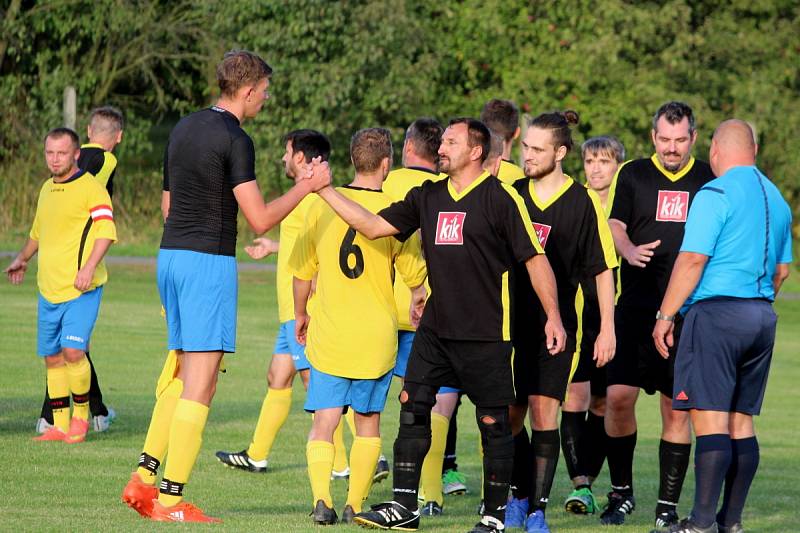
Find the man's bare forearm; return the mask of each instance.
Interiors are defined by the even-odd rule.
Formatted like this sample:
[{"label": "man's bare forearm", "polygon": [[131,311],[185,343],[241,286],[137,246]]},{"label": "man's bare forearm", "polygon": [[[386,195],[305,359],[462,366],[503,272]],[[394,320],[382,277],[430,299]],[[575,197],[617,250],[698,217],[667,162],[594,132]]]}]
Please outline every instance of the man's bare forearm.
[{"label": "man's bare forearm", "polygon": [[676,314],[695,289],[701,277],[709,257],[702,254],[687,252],[680,252],[676,260],[672,271],[667,289],[660,308],[661,313],[671,316]]},{"label": "man's bare forearm", "polygon": [[614,308],[615,292],[613,274],[613,270],[607,269],[599,274],[595,277],[601,321],[601,329],[614,329]]},{"label": "man's bare forearm", "polygon": [[341,218],[350,226],[370,240],[386,236],[394,235],[398,233],[397,229],[382,218],[366,209],[357,203],[347,198],[342,195],[332,187],[328,186],[317,193],[331,206],[331,207],[337,214]]},{"label": "man's bare forearm", "polygon": [[90,267],[94,269],[100,263],[110,247],[113,241],[111,239],[103,238],[95,240],[92,250],[89,257],[83,267]]},{"label": "man's bare forearm", "polygon": [[613,219],[609,219],[608,222],[616,249],[619,255],[626,257],[630,249],[634,246],[627,233],[627,226],[619,220]]},{"label": "man's bare forearm", "polygon": [[307,302],[311,293],[312,285],[312,280],[304,280],[294,277],[293,280],[293,294],[295,315],[299,316],[307,314]]},{"label": "man's bare forearm", "polygon": [[25,244],[18,254],[17,258],[25,262],[27,262],[37,253],[39,244],[38,241],[30,238],[29,237]]}]

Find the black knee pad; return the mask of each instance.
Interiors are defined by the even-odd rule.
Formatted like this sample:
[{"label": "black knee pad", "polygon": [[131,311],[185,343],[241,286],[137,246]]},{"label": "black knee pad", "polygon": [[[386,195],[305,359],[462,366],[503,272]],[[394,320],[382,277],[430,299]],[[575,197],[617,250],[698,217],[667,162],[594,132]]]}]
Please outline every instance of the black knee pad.
[{"label": "black knee pad", "polygon": [[[514,454],[514,445],[508,411],[508,407],[476,407],[476,417],[481,434],[482,441],[484,449],[484,453],[487,458],[513,458]],[[485,418],[490,418],[494,421],[491,423],[486,423]]]},{"label": "black knee pad", "polygon": [[407,396],[407,401],[401,402],[400,419],[400,424],[398,436],[402,438],[430,438],[431,412],[436,400],[436,392],[434,388],[426,385],[411,383],[405,383],[401,397],[404,392]]}]

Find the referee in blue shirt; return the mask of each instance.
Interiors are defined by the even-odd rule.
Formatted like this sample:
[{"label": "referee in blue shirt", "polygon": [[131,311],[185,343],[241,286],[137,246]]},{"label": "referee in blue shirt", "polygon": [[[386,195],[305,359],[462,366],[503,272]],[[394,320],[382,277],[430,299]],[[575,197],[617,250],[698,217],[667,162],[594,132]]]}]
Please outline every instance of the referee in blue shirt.
[{"label": "referee in blue shirt", "polygon": [[[760,413],[773,349],[777,317],[771,305],[782,283],[788,277],[791,258],[791,211],[780,192],[755,165],[757,148],[751,128],[742,120],[727,120],[715,130],[710,151],[710,164],[717,178],[701,188],[690,207],[683,243],[658,314],[653,336],[657,348],[665,359],[671,346],[674,316],[680,311],[685,319],[676,357],[673,409],[689,410],[696,435],[695,464],[695,501],[690,517],[671,527],[670,532],[689,533],[742,532],[741,516],[748,490],[757,470],[759,453],[752,417]],[[724,482],[725,488],[721,510],[717,511],[717,505]]]}]

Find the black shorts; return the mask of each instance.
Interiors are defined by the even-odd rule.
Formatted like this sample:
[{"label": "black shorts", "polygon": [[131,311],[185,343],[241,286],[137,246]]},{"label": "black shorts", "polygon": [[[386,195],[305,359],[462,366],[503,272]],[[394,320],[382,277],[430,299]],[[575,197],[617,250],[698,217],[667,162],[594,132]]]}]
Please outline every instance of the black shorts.
[{"label": "black shorts", "polygon": [[544,337],[532,338],[521,336],[517,337],[514,342],[514,380],[517,405],[527,405],[529,395],[547,396],[563,402],[565,398],[574,359],[576,342],[574,335],[567,334],[566,348],[556,355],[551,355],[546,348]]},{"label": "black shorts", "polygon": [[590,382],[591,394],[598,397],[605,397],[607,383],[606,366],[598,368],[593,358],[594,354],[594,345],[600,330],[600,315],[598,307],[588,305],[583,308],[580,336],[580,353],[577,367],[571,379],[571,383],[577,383]]},{"label": "black shorts", "polygon": [[615,324],[617,344],[615,357],[607,364],[607,385],[625,385],[642,388],[647,394],[653,394],[657,391],[672,398],[675,355],[683,319],[678,315],[675,321],[674,344],[670,351],[668,359],[663,359],[656,349],[652,335],[655,324],[656,310],[635,308],[617,307],[615,314]]},{"label": "black shorts", "polygon": [[698,409],[759,415],[761,409],[774,345],[777,318],[770,303],[765,300],[726,298],[716,298],[698,302],[691,306],[686,317],[675,365],[675,394],[673,401],[673,409]]},{"label": "black shorts", "polygon": [[514,390],[512,366],[512,344],[507,341],[461,341],[439,338],[432,329],[423,326],[418,329],[413,342],[405,377],[405,382],[423,384],[437,388],[445,386],[459,389],[464,392],[477,407],[495,407],[511,405],[514,400]]}]

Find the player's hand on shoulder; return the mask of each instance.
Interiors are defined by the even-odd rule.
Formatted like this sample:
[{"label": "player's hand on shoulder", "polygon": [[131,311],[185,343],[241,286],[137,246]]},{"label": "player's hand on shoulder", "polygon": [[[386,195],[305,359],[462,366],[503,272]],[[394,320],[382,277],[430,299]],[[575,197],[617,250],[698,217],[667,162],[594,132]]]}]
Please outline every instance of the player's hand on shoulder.
[{"label": "player's hand on shoulder", "polygon": [[654,255],[654,250],[661,244],[661,240],[657,240],[652,242],[630,247],[624,257],[630,265],[642,268],[646,267]]},{"label": "player's hand on shoulder", "polygon": [[605,366],[615,355],[616,345],[616,339],[614,331],[605,331],[601,330],[597,337],[594,347],[594,359],[598,368]]},{"label": "player's hand on shoulder", "polygon": [[244,247],[246,253],[252,258],[258,260],[278,252],[279,248],[279,242],[266,238],[262,237],[254,239],[253,245],[247,246]]},{"label": "player's hand on shoulder", "polygon": [[7,275],[9,282],[15,285],[22,283],[27,267],[27,262],[17,257],[4,271]]},{"label": "player's hand on shoulder", "polygon": [[307,314],[303,314],[301,315],[296,313],[295,320],[295,333],[296,339],[298,343],[304,346],[306,345],[307,331],[310,320],[310,316]]},{"label": "player's hand on shoulder", "polygon": [[78,291],[84,292],[90,288],[95,269],[87,265],[79,270],[75,278],[74,286]]}]

